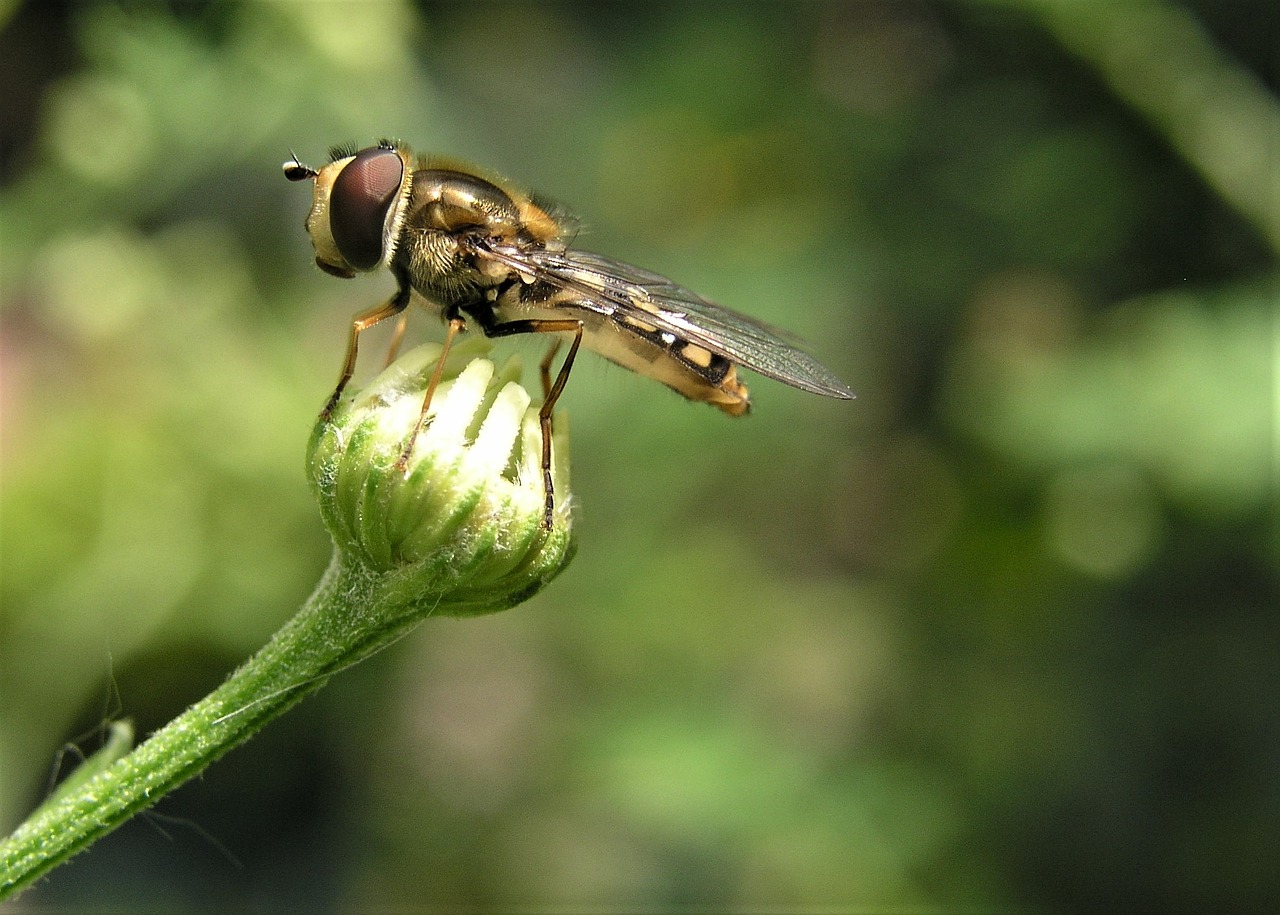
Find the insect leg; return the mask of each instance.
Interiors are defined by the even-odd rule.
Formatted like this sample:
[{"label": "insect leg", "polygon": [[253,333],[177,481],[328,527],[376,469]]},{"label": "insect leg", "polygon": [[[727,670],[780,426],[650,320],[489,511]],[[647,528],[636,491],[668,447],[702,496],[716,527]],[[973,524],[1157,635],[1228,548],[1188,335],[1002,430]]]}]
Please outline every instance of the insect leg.
[{"label": "insect leg", "polygon": [[545,401],[549,395],[551,387],[550,367],[561,345],[562,341],[558,339],[552,343],[540,364],[540,379]]},{"label": "insect leg", "polygon": [[407,467],[408,461],[418,437],[422,430],[435,392],[441,379],[446,359],[453,341],[457,334],[465,328],[465,322],[459,317],[450,318],[446,338],[443,344],[441,353],[427,387],[418,419],[395,464],[396,469],[403,472]]},{"label": "insect leg", "polygon": [[406,331],[409,316],[407,311],[403,311],[399,319],[396,324],[386,359],[386,366],[390,366],[397,356]]},{"label": "insect leg", "polygon": [[339,381],[320,415],[321,421],[327,422],[335,409],[345,387],[353,375],[357,359],[358,337],[362,332],[379,323],[404,311],[410,300],[410,287],[406,284],[402,284],[394,296],[385,304],[357,315],[352,322],[346,355]]},{"label": "insect leg", "polygon": [[[492,323],[482,328],[488,337],[496,337],[528,333],[557,333],[570,332],[574,334],[574,339],[553,383],[549,385],[539,415],[542,444],[541,463],[546,503],[543,524],[545,530],[551,530],[554,505],[554,493],[551,472],[551,421],[555,405],[565,386],[577,352],[582,341],[584,326],[579,319],[523,319],[499,323]],[[548,387],[546,382],[550,377],[550,363],[558,347],[558,343],[543,361],[542,366],[544,389]]]}]

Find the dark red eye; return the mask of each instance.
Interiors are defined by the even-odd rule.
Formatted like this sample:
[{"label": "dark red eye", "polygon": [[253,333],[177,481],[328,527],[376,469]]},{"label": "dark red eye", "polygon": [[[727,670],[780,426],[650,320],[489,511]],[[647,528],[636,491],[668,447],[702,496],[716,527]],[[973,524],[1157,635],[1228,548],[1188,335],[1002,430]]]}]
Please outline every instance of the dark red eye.
[{"label": "dark red eye", "polygon": [[330,197],[329,210],[330,231],[340,253],[351,266],[360,270],[370,270],[382,259],[383,235],[389,210],[400,188],[403,175],[403,162],[395,150],[372,146],[360,152],[341,171],[334,182]]}]

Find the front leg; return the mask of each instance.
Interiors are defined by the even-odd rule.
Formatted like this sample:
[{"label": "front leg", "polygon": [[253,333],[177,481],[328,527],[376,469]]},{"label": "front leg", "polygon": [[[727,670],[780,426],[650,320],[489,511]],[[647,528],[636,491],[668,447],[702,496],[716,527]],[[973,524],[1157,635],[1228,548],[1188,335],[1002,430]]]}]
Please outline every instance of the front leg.
[{"label": "front leg", "polygon": [[357,359],[358,339],[361,333],[373,326],[404,311],[410,302],[411,289],[407,281],[397,276],[399,287],[393,297],[384,304],[378,307],[359,314],[352,321],[346,354],[339,381],[319,417],[322,422],[328,422],[339,401],[343,391],[353,375]]}]

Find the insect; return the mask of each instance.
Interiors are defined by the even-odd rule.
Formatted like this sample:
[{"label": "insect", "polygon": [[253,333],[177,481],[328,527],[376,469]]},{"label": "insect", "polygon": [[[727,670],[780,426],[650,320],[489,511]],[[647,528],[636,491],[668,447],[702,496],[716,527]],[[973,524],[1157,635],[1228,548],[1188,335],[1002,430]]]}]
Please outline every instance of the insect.
[{"label": "insect", "polygon": [[[313,203],[305,222],[321,270],[342,278],[387,267],[398,285],[388,302],[354,316],[340,378],[320,417],[330,417],[354,371],[360,335],[372,326],[399,315],[392,353],[397,349],[413,292],[438,309],[448,326],[443,352],[428,385],[417,424],[396,465],[403,470],[424,423],[452,340],[472,322],[488,337],[544,333],[558,335],[540,366],[544,397],[539,413],[545,502],[544,527],[550,530],[554,503],[551,463],[551,416],[582,344],[615,363],[659,381],[691,400],[706,402],[735,417],[748,412],[750,394],[737,375],[742,367],[808,392],[841,399],[853,398],[851,390],[823,365],[785,341],[779,330],[713,303],[656,273],[570,246],[576,223],[560,210],[470,165],[413,153],[402,143],[385,140],[365,149],[333,148],[329,163],[316,170],[292,158],[282,165],[289,181],[313,180]],[[572,342],[552,380],[551,365],[566,335]]]}]

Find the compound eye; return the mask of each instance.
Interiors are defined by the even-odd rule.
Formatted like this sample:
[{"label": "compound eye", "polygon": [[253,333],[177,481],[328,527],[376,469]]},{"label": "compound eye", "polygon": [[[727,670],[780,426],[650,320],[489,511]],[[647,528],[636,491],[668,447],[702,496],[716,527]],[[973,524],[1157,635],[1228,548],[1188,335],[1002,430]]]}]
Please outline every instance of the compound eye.
[{"label": "compound eye", "polygon": [[373,147],[360,152],[341,171],[334,182],[330,196],[329,209],[330,230],[339,252],[354,269],[367,270],[374,268],[382,258],[383,236],[390,207],[400,189],[403,176],[403,162],[395,150]]}]

